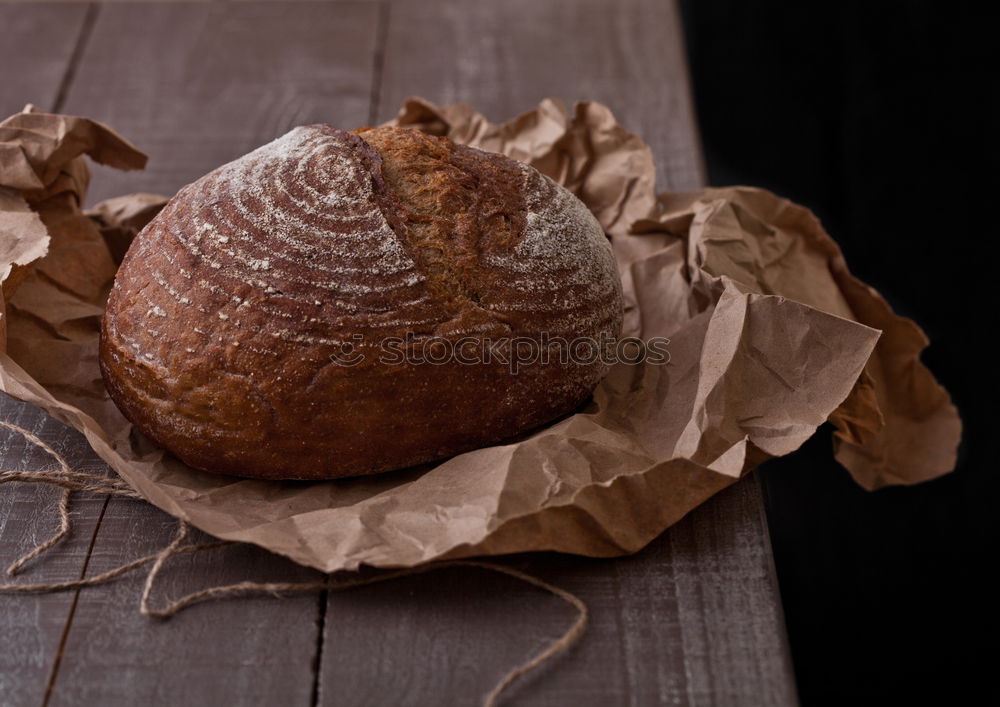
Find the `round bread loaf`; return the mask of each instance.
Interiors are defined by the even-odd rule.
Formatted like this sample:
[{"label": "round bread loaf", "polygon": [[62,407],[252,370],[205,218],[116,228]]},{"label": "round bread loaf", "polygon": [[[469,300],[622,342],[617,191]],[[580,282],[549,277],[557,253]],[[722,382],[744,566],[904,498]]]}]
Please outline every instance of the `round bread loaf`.
[{"label": "round bread loaf", "polygon": [[315,125],[299,128],[183,188],[134,240],[118,273],[104,315],[100,348],[101,371],[112,399],[138,430],[195,468],[238,476],[277,479],[325,479],[380,472],[431,461],[509,438],[570,412],[586,400],[609,366],[577,344],[569,353],[564,342],[617,338],[622,322],[622,290],[610,244],[600,225],[577,197],[527,165],[408,129],[384,127],[351,132]]}]

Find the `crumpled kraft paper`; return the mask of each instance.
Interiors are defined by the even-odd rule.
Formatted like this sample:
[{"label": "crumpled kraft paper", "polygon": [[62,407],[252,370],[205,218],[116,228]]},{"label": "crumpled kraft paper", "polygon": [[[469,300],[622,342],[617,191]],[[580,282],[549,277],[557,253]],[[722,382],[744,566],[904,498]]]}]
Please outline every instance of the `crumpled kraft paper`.
[{"label": "crumpled kraft paper", "polygon": [[[0,387],[81,430],[100,455],[147,500],[219,538],[252,542],[326,572],[370,566],[409,566],[435,559],[539,550],[606,556],[635,552],[683,515],[766,458],[792,452],[829,418],[839,426],[838,456],[864,486],[915,482],[950,471],[960,431],[957,412],[917,358],[925,342],[916,326],[895,316],[875,292],[849,275],[837,248],[808,212],[759,189],[737,188],[655,196],[651,150],[598,103],[580,103],[571,115],[561,103],[547,99],[536,109],[502,125],[491,124],[467,105],[441,107],[411,99],[396,121],[529,162],[575,192],[599,218],[617,250],[627,302],[624,336],[670,337],[670,365],[616,366],[581,411],[514,442],[465,453],[441,463],[367,478],[325,482],[266,482],[215,476],[192,470],[136,434],[105,395],[95,359],[101,305],[123,245],[163,204],[155,195],[134,195],[103,203],[85,218],[78,209],[87,181],[81,153],[124,168],[140,166],[142,154],[108,129],[80,118],[34,114],[28,127],[22,114],[0,124],[0,184],[10,198],[0,203],[2,268],[15,261],[23,271],[16,288],[6,288],[7,349],[0,357]],[[44,231],[26,216],[20,199],[41,217]]]},{"label": "crumpled kraft paper", "polygon": [[829,418],[835,426],[835,455],[858,483],[869,490],[892,484],[909,484],[934,478],[954,468],[962,424],[946,390],[938,384],[929,370],[920,363],[919,355],[929,342],[920,328],[911,320],[896,315],[879,293],[850,274],[840,249],[809,210],[758,189],[742,187],[660,195],[660,217],[634,223],[635,231],[689,235],[689,263],[695,276],[729,277],[747,292],[780,295],[878,329],[882,332],[874,353],[851,394]]}]

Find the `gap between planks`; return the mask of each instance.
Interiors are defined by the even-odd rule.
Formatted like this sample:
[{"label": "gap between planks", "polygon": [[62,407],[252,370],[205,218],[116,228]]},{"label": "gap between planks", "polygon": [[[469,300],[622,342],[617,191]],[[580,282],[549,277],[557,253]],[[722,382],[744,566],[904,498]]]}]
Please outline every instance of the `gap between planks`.
[{"label": "gap between planks", "polygon": [[[48,707],[61,663],[65,647],[76,610],[79,603],[80,594],[84,587],[78,587],[75,591],[60,638],[53,664],[46,686],[42,703],[42,707]],[[111,497],[106,494],[93,531],[79,576],[80,581],[85,579],[96,542],[97,536]]]},{"label": "gap between planks", "polygon": [[60,83],[52,108],[52,113],[58,113],[63,107],[70,86],[75,76],[77,66],[86,49],[99,13],[99,4],[95,2],[89,2],[68,63]]},{"label": "gap between planks", "polygon": [[382,76],[385,63],[386,43],[390,18],[390,5],[388,0],[380,0],[377,17],[375,47],[373,60],[371,85],[369,102],[368,123],[371,127],[376,125],[380,108]]}]

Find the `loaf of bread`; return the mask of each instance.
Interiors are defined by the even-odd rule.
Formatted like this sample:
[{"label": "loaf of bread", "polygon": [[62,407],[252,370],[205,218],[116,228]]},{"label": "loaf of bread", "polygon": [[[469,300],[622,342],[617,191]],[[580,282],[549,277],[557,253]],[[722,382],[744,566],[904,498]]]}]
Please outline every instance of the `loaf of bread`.
[{"label": "loaf of bread", "polygon": [[610,245],[601,227],[577,197],[525,164],[408,129],[385,127],[348,132],[318,125],[301,127],[183,188],[134,240],[117,275],[104,316],[100,348],[101,369],[111,398],[138,430],[194,468],[218,473],[272,479],[326,479],[381,472],[431,461],[511,438],[574,410],[587,399],[609,367],[605,357],[564,351],[566,342],[617,337],[622,323],[622,288]]}]

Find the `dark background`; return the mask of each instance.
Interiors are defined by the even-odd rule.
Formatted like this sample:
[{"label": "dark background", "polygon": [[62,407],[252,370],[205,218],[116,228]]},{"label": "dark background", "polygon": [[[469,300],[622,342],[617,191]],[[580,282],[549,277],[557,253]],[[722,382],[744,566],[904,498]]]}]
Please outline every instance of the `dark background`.
[{"label": "dark background", "polygon": [[915,487],[864,492],[831,457],[829,429],[824,429],[797,453],[762,466],[773,546],[802,705],[927,703],[1000,704],[997,620],[997,500],[1000,441],[992,404],[997,391],[995,294],[1000,274],[992,252],[1000,232],[995,185],[997,120],[996,24],[960,3],[894,2],[805,3],[781,0],[682,0],[686,39],[710,184],[744,183],[766,187],[813,209],[842,247],[854,273],[880,290],[899,313],[916,319],[933,341],[922,357],[954,398],[966,425],[958,468],[953,474]]}]

